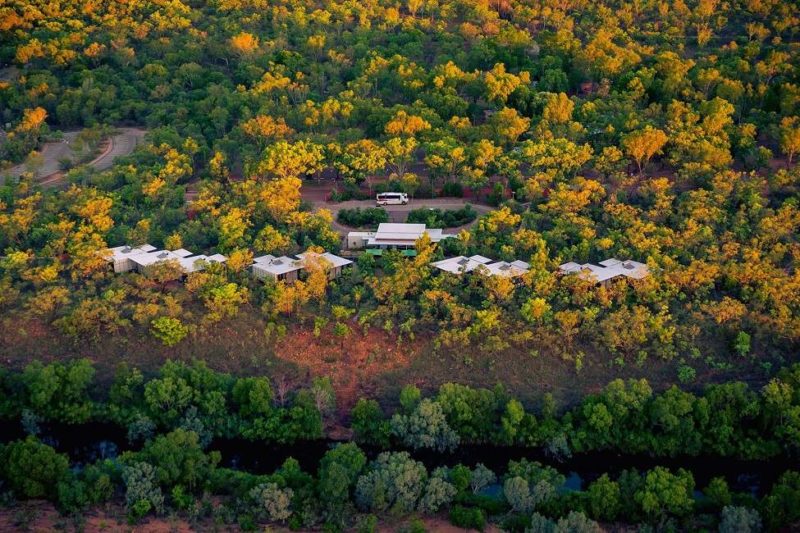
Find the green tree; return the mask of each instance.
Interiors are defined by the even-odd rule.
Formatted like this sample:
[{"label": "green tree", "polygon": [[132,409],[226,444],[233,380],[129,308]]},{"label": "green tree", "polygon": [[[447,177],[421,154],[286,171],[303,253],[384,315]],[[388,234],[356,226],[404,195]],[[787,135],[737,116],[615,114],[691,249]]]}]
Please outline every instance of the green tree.
[{"label": "green tree", "polygon": [[672,474],[667,468],[657,467],[647,472],[645,476],[643,486],[634,494],[634,498],[646,516],[653,520],[659,520],[669,515],[684,516],[690,513],[693,508],[693,500],[694,480],[692,474],[680,468],[676,474]]},{"label": "green tree", "polygon": [[256,507],[258,515],[271,522],[282,522],[288,519],[292,515],[291,507],[291,503],[294,493],[291,488],[279,488],[276,483],[264,483],[252,488],[248,495]]},{"label": "green tree", "polygon": [[136,453],[126,452],[122,457],[123,461],[132,464],[138,462],[145,462],[155,466],[157,482],[164,488],[171,488],[179,485],[193,491],[203,486],[210,478],[221,458],[219,452],[213,451],[207,454],[202,450],[197,433],[179,428],[167,434],[159,436],[147,443],[141,451]]},{"label": "green tree", "polygon": [[165,346],[170,347],[174,346],[184,339],[188,334],[188,328],[177,318],[163,316],[155,319],[151,322],[152,332],[154,336],[162,342]]},{"label": "green tree", "polygon": [[390,425],[392,434],[406,446],[413,448],[429,448],[439,451],[453,450],[458,444],[460,439],[448,424],[440,404],[426,398],[421,401],[410,414],[397,413],[391,418]]},{"label": "green tree", "polygon": [[366,455],[353,442],[339,445],[325,454],[321,460],[318,475],[318,490],[320,499],[323,503],[325,513],[330,521],[341,522],[344,517],[343,509],[350,500],[350,492],[367,463]]},{"label": "green tree", "polygon": [[600,520],[613,522],[618,516],[620,509],[620,490],[619,486],[615,481],[611,480],[607,474],[604,474],[591,484],[587,491],[587,503],[589,514],[594,518]]},{"label": "green tree", "polygon": [[58,484],[69,476],[69,462],[67,456],[56,452],[53,448],[38,441],[35,437],[30,436],[24,440],[15,441],[0,448],[0,472],[17,496],[28,499],[37,498],[47,498],[53,500],[57,497]]},{"label": "green tree", "polygon": [[410,512],[415,509],[425,487],[427,479],[427,472],[423,464],[412,459],[407,452],[384,452],[379,455],[377,459],[370,464],[366,473],[359,477],[356,487],[355,499],[357,504],[362,510],[374,512],[384,512],[390,510],[394,513],[401,514]]},{"label": "green tree", "polygon": [[757,510],[746,507],[728,505],[723,508],[720,521],[719,528],[719,533],[759,533],[762,529],[762,523],[761,518]]},{"label": "green tree", "polygon": [[800,473],[791,470],[784,473],[773,486],[768,495],[763,499],[761,504],[762,514],[769,530],[774,530],[800,520],[800,508],[797,504],[800,499]]},{"label": "green tree", "polygon": [[46,366],[37,361],[27,365],[21,376],[21,381],[25,389],[26,398],[25,403],[33,412],[48,419],[73,424],[87,422],[93,413],[94,404],[88,394],[88,390],[93,381],[95,371],[88,358],[66,363],[53,363]]},{"label": "green tree", "polygon": [[164,513],[164,497],[158,482],[158,475],[155,467],[145,462],[135,462],[123,468],[122,476],[126,487],[125,497],[129,520],[136,522],[151,511],[158,513]]},{"label": "green tree", "polygon": [[359,398],[351,413],[351,426],[354,432],[354,438],[357,442],[383,448],[388,447],[391,428],[389,422],[386,418],[383,411],[377,401],[363,398]]}]

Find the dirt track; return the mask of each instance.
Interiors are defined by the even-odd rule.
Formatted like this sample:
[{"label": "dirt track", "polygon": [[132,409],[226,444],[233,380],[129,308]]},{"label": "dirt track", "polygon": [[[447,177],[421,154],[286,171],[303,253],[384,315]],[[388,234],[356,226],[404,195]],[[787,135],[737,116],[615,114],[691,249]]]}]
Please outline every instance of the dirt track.
[{"label": "dirt track", "polygon": [[[43,159],[43,163],[34,176],[38,182],[44,185],[54,185],[61,181],[64,175],[60,166],[60,160],[71,155],[70,144],[78,135],[78,131],[64,132],[64,139],[61,141],[45,143],[41,148],[40,153]],[[116,157],[130,154],[143,138],[146,132],[137,128],[120,128],[108,141],[104,146],[103,152],[87,164],[98,170],[105,170],[111,167]],[[2,176],[18,177],[28,169],[24,163],[0,172]]]},{"label": "dirt track", "polygon": [[[407,205],[389,205],[384,207],[388,214],[390,222],[405,222],[410,211],[422,208],[432,208],[446,210],[454,210],[463,208],[466,204],[470,204],[479,214],[483,215],[493,210],[493,207],[477,203],[464,198],[449,198],[421,199],[411,199]],[[334,219],[332,227],[343,236],[355,229],[340,224],[336,221],[338,212],[344,209],[376,207],[375,199],[365,200],[352,200],[336,203],[325,201],[331,192],[329,186],[310,186],[304,183],[301,193],[303,199],[314,205],[315,210],[326,209],[332,213]],[[466,227],[471,226],[474,222],[463,227],[446,229],[444,233],[455,234]]]}]

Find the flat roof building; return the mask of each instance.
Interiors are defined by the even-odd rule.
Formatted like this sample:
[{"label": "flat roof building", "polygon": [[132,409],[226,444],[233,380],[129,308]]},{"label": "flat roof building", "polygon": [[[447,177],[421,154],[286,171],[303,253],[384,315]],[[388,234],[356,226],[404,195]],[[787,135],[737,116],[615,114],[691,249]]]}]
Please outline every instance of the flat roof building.
[{"label": "flat roof building", "polygon": [[516,260],[512,262],[499,261],[484,266],[490,276],[497,276],[510,278],[514,278],[522,276],[528,272],[530,268],[529,264],[523,261]]},{"label": "flat roof building", "polygon": [[262,279],[268,277],[277,281],[282,280],[289,282],[297,281],[299,272],[302,268],[302,261],[285,256],[277,257],[270,255],[265,255],[254,258],[254,262],[251,269],[255,277]]},{"label": "flat roof building", "polygon": [[146,244],[138,247],[122,246],[109,249],[108,261],[112,263],[116,273],[135,270],[141,272],[145,272],[147,268],[165,261],[175,261],[187,274],[203,269],[207,263],[212,262],[222,263],[227,260],[226,256],[217,253],[211,256],[201,255],[193,256],[191,251],[181,248],[173,251],[165,250],[158,250],[152,245]]},{"label": "flat roof building", "polygon": [[145,271],[149,267],[158,263],[175,260],[176,262],[188,256],[182,256],[167,250],[158,250],[149,253],[139,254],[131,257],[131,261],[136,265],[136,269],[141,272]]},{"label": "flat roof building", "polygon": [[594,265],[589,263],[581,264],[574,262],[568,262],[559,266],[560,273],[569,274],[576,274],[584,279],[591,280],[603,284],[615,278],[622,276],[630,279],[639,280],[649,275],[649,269],[647,265],[633,260],[622,261],[615,258],[610,258],[599,263],[599,265]]},{"label": "flat roof building", "polygon": [[208,257],[204,255],[196,255],[198,256],[184,257],[177,260],[180,266],[186,274],[194,272],[204,270],[205,265],[208,261]]},{"label": "flat roof building", "polygon": [[107,259],[113,264],[114,272],[119,273],[134,270],[137,266],[130,260],[135,255],[148,253],[157,249],[153,246],[145,243],[144,245],[133,247],[127,245],[115,247],[109,249],[110,254]]},{"label": "flat roof building", "polygon": [[519,260],[511,262],[497,261],[478,255],[474,255],[469,257],[459,256],[431,263],[431,265],[440,270],[457,275],[467,272],[476,271],[491,276],[498,276],[512,278],[518,277],[523,275],[529,271],[530,267],[528,263]]},{"label": "flat roof building", "polygon": [[426,224],[392,223],[380,223],[376,232],[349,232],[347,239],[347,244],[349,249],[368,248],[377,248],[381,249],[396,248],[413,248],[416,242],[423,234],[427,234],[431,241],[435,243],[452,236],[444,234],[442,229],[426,228]]},{"label": "flat roof building", "polygon": [[314,260],[319,258],[328,264],[328,275],[329,279],[335,279],[341,275],[343,268],[353,264],[353,261],[328,252],[321,253],[311,252],[296,254],[305,269],[307,261]]},{"label": "flat roof building", "polygon": [[448,273],[459,274],[472,271],[480,266],[489,264],[493,260],[479,255],[474,255],[469,257],[461,256],[454,257],[431,263],[432,266]]}]

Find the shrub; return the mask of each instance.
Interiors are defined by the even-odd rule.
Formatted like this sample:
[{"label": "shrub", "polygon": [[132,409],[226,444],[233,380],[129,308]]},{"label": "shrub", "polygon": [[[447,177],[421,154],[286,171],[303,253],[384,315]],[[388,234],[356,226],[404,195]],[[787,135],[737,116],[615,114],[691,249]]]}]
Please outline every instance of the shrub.
[{"label": "shrub", "polygon": [[734,506],[730,506],[723,507],[719,529],[719,533],[756,533],[761,531],[762,527],[761,517],[757,511],[746,507]]},{"label": "shrub", "polygon": [[265,517],[268,521],[279,522],[287,520],[292,514],[290,507],[292,498],[294,493],[291,488],[281,489],[274,483],[265,483],[253,488],[249,495],[256,507],[258,515]]},{"label": "shrub", "polygon": [[440,477],[432,477],[429,481],[424,494],[420,501],[418,508],[422,513],[436,513],[440,508],[448,506],[452,501],[456,494],[456,488],[450,483]]},{"label": "shrub", "polygon": [[502,202],[504,198],[505,189],[502,183],[496,182],[492,188],[492,192],[488,195],[487,199],[489,204],[493,206],[499,206]]},{"label": "shrub", "polygon": [[475,529],[481,531],[484,529],[486,522],[485,516],[482,510],[477,508],[468,508],[458,505],[451,509],[449,516],[450,522],[455,526],[467,529]]},{"label": "shrub", "polygon": [[153,320],[151,324],[153,336],[160,340],[165,346],[170,347],[174,346],[186,337],[188,333],[188,328],[177,318],[163,316]]},{"label": "shrub", "polygon": [[678,379],[680,383],[685,384],[690,383],[694,381],[696,376],[696,370],[692,367],[688,365],[681,364],[678,369]]},{"label": "shrub", "polygon": [[372,196],[360,190],[357,186],[349,184],[345,184],[342,190],[332,190],[329,200],[333,202],[341,202],[351,200],[366,200],[371,198]]},{"label": "shrub", "polygon": [[441,191],[441,196],[450,197],[463,197],[463,187],[460,183],[454,182],[449,182],[444,184]]},{"label": "shrub", "polygon": [[478,214],[472,206],[468,204],[462,208],[454,210],[447,210],[423,208],[417,209],[410,211],[407,218],[407,222],[412,223],[424,223],[431,227],[442,227],[446,228],[462,226],[475,220]]},{"label": "shrub", "polygon": [[355,208],[353,209],[345,209],[338,211],[337,220],[341,224],[353,227],[377,227],[378,224],[389,221],[388,213],[383,208]]},{"label": "shrub", "polygon": [[159,513],[163,512],[164,497],[158,484],[156,468],[145,462],[138,462],[130,465],[123,470],[123,477],[126,487],[126,505],[130,521],[134,523],[153,510]]}]

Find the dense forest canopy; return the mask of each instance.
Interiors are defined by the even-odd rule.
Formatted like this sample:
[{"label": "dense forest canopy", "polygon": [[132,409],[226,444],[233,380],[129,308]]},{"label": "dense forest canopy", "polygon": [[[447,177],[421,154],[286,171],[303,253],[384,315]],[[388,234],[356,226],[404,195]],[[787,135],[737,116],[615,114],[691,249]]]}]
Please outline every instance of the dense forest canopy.
[{"label": "dense forest canopy", "polygon": [[[518,291],[497,280],[471,280],[469,285],[429,276],[424,262],[387,261],[378,276],[367,263],[327,301],[348,308],[363,323],[406,333],[435,327],[444,346],[479,344],[485,349],[550,346],[557,337],[563,356],[579,363],[583,351],[598,349],[619,358],[698,356],[698,352],[788,355],[798,339],[797,206],[798,169],[793,160],[800,140],[796,5],[789,2],[719,2],[696,2],[329,2],[12,2],[2,7],[3,121],[10,125],[2,153],[9,161],[21,161],[52,130],[107,124],[146,126],[150,131],[146,145],[105,173],[78,166],[66,175],[72,187],[62,192],[42,191],[24,178],[2,190],[3,306],[43,318],[77,339],[167,316],[198,324],[190,308],[212,321],[234,314],[240,305],[260,305],[267,315],[300,314],[324,293],[324,287],[253,287],[241,278],[251,253],[290,253],[316,245],[336,252],[340,241],[325,210],[311,211],[301,200],[301,179],[337,176],[344,187],[386,179],[421,197],[455,183],[466,189],[499,188],[499,199],[515,197],[434,255],[476,252],[506,260],[532,260],[531,271]],[[105,246],[139,242],[231,254],[227,270],[196,275],[177,294],[150,290],[158,281],[110,277],[96,252]],[[553,275],[559,262],[599,260],[609,257],[633,258],[649,264],[655,274],[642,284],[600,287]],[[187,205],[183,191],[190,183],[197,197]],[[206,311],[189,304],[200,299]]]},{"label": "dense forest canopy", "polygon": [[[141,351],[151,363],[192,342],[230,349],[225,340],[259,339],[259,351],[245,355],[267,368],[280,356],[277,343],[326,344],[345,354],[345,345],[384,339],[375,352],[422,351],[443,375],[429,372],[426,393],[453,379],[448,371],[464,367],[488,399],[498,361],[519,361],[516,367],[568,365],[569,375],[654,376],[653,385],[618,382],[625,401],[644,401],[657,429],[651,431],[598,392],[601,377],[571,397],[592,396],[563,419],[564,432],[538,433],[520,401],[492,395],[493,438],[515,430],[507,444],[683,451],[763,457],[798,449],[797,392],[775,384],[779,370],[796,361],[800,335],[800,6],[778,0],[129,0],[8,0],[0,5],[0,178],[0,266],[0,353],[18,370],[38,356],[91,354],[105,381],[110,381],[121,352]],[[408,220],[457,229],[455,239],[417,241],[416,256],[363,254],[336,280],[316,266],[295,283],[254,279],[248,267],[261,254],[292,255],[309,250],[342,253],[342,225],[370,227],[389,219],[385,211],[344,210],[309,196],[309,189],[327,187],[332,200],[373,198],[376,191],[403,191],[422,207],[426,198],[467,196],[481,210],[415,210]],[[460,498],[454,523],[473,526],[484,513],[451,472],[428,473],[394,454],[343,473],[349,491],[312,524],[331,519],[352,495],[361,510],[386,511],[365,495],[393,471],[414,471],[430,491]],[[158,446],[201,446],[202,431],[178,425],[192,405],[188,402],[156,423],[168,433],[127,458],[126,472],[148,496],[127,502],[138,518],[164,505],[154,469]],[[170,261],[141,273],[114,274],[107,261],[109,247],[145,244],[229,258],[188,275]],[[378,404],[359,402],[369,422],[406,448],[415,441],[414,420],[455,422],[440,389],[438,400],[415,398],[385,420]],[[303,388],[290,403],[262,397],[265,413],[241,413],[227,423],[260,420],[259,439],[295,415],[300,439],[323,434],[311,393]],[[309,497],[309,475],[293,471],[269,480],[247,479],[247,497],[265,504],[271,522],[286,520],[286,500]],[[531,265],[523,277],[442,274],[429,264],[448,257],[473,254]],[[597,263],[610,258],[646,263],[649,276],[603,283],[558,271],[562,262]],[[90,164],[117,128],[146,129],[143,143],[102,171]],[[227,376],[218,383],[239,406],[275,385],[265,378]],[[76,131],[60,173],[39,177],[47,147]],[[686,476],[658,471],[637,482],[694,488]],[[187,480],[160,480],[175,503],[200,490]],[[728,403],[742,407],[718,433],[707,413]],[[50,454],[31,439],[7,446],[1,454]],[[528,518],[510,530],[536,526],[527,497],[505,503]],[[748,381],[697,399],[701,386],[734,377]],[[639,485],[607,479],[597,491],[625,491],[632,499]],[[775,509],[797,496],[799,480],[789,475]],[[512,397],[519,383],[548,381],[524,370],[506,383]],[[4,414],[11,418],[46,415],[23,402]],[[548,519],[568,520],[568,504],[541,508]],[[688,515],[679,503],[668,513],[648,496],[655,517]],[[521,481],[542,481],[508,474],[508,494],[524,492]],[[204,478],[212,479],[216,460],[198,451]],[[727,500],[731,524],[754,518]],[[467,423],[428,440],[471,435]],[[642,502],[625,519],[652,518]],[[340,381],[312,384],[309,370],[303,385],[338,388]],[[370,394],[394,406],[393,390]],[[432,500],[418,493],[420,509],[435,511]],[[675,380],[697,389],[691,393],[668,387]],[[217,437],[236,433],[218,419]],[[583,509],[598,520],[610,519],[587,504]],[[213,368],[231,366],[221,357],[207,362]],[[244,485],[225,489],[244,499]],[[570,383],[545,383],[545,388],[566,389]],[[99,468],[90,475],[124,476]],[[16,395],[25,379],[8,386]],[[756,428],[775,432],[756,439]]]}]

